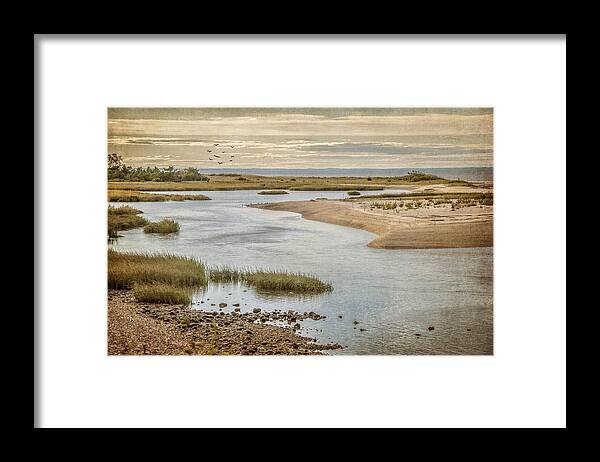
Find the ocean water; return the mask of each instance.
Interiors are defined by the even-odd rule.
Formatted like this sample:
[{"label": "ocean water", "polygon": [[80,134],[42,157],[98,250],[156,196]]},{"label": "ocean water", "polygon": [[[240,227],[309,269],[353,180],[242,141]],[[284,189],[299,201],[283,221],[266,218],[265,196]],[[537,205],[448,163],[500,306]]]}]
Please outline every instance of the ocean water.
[{"label": "ocean water", "polygon": [[265,210],[246,207],[250,203],[313,199],[317,197],[342,198],[346,193],[333,191],[293,191],[283,196],[263,196],[254,191],[207,191],[211,201],[136,203],[130,204],[144,212],[144,217],[151,220],[173,218],[181,224],[180,233],[165,236],[146,234],[140,229],[125,231],[110,247],[125,251],[162,251],[197,257],[209,265],[228,265],[247,268],[268,268],[311,273],[333,284],[333,292],[317,296],[269,295],[239,284],[212,284],[195,295],[193,308],[212,310],[210,303],[228,303],[225,311],[233,309],[232,304],[239,302],[243,313],[257,307],[269,312],[275,309],[318,312],[328,317],[322,321],[302,321],[300,334],[316,338],[319,342],[338,342],[345,348],[326,353],[337,355],[487,355],[493,353],[493,248],[406,250],[373,249],[366,246],[376,236],[368,232],[341,226],[306,220],[296,213]]}]

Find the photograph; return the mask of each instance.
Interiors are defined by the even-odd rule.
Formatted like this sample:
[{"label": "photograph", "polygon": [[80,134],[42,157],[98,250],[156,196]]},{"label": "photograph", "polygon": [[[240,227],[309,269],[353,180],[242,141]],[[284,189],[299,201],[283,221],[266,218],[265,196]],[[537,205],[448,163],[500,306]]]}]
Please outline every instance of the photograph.
[{"label": "photograph", "polygon": [[492,107],[107,107],[107,207],[107,355],[494,355],[494,111]]}]

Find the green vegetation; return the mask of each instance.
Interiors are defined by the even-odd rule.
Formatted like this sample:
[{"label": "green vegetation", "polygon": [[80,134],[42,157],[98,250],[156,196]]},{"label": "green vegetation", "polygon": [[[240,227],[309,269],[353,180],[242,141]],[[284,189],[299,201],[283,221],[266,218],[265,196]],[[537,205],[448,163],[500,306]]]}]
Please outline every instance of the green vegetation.
[{"label": "green vegetation", "polygon": [[[360,200],[395,199],[412,199],[417,198],[421,199],[434,200],[461,199],[484,200],[486,199],[493,200],[493,192],[458,192],[454,193],[432,192],[415,192],[413,193],[378,194],[376,195],[363,196]],[[346,199],[350,201],[354,199]]]},{"label": "green vegetation", "polygon": [[203,263],[188,257],[159,253],[151,254],[120,252],[110,249],[108,253],[108,289],[133,289],[135,297],[140,301],[151,303],[163,303],[186,304],[190,301],[193,290],[207,285],[208,280],[215,282],[242,282],[259,290],[277,293],[313,294],[332,291],[332,285],[309,274],[256,269],[240,270],[225,266],[207,269]]},{"label": "green vegetation", "polygon": [[[483,206],[489,206],[493,205],[493,193],[452,193],[421,192],[417,193],[383,194],[372,196],[363,196],[361,200],[366,201],[371,208],[378,208],[386,210],[399,208],[412,209],[417,209],[421,207],[430,206],[434,207],[449,204],[452,210],[456,210],[464,207]],[[384,202],[377,199],[386,199]],[[349,198],[348,200],[354,200]]]},{"label": "green vegetation", "polygon": [[262,195],[279,195],[288,194],[288,192],[284,190],[265,190],[257,193],[257,194]]},{"label": "green vegetation", "polygon": [[[417,182],[431,181],[435,181],[440,178],[434,175],[422,173],[415,171],[413,171],[401,177],[404,181],[412,183]],[[458,181],[456,180],[448,180],[451,181]]]},{"label": "green vegetation", "polygon": [[207,182],[211,180],[208,177],[199,173],[197,169],[191,167],[183,170],[178,170],[171,166],[167,168],[151,167],[141,167],[135,168],[125,165],[121,156],[115,153],[110,153],[108,156],[108,181],[144,181],[167,182],[198,181],[202,181]]},{"label": "green vegetation", "polygon": [[[379,190],[392,187],[406,185],[449,184],[454,185],[470,185],[467,181],[445,179],[432,175],[415,172],[411,172],[407,175],[392,177],[350,177],[264,176],[236,173],[204,175],[201,179],[195,180],[191,176],[187,176],[182,172],[190,172],[190,169],[181,171],[173,169],[158,169],[154,167],[143,169],[136,169],[136,175],[129,174],[125,175],[110,173],[109,167],[109,183],[108,188],[113,190],[152,191],[166,191],[170,190],[185,191],[220,190],[254,190],[258,189],[314,191],[319,190],[339,191],[356,190]],[[153,174],[160,172],[161,179],[147,179],[147,171]],[[177,176],[175,180],[168,180],[169,176]],[[123,171],[123,167],[111,167],[120,169],[119,173]]]},{"label": "green vegetation", "polygon": [[243,279],[245,283],[259,290],[275,292],[289,292],[305,294],[310,293],[320,293],[332,291],[333,288],[331,284],[320,280],[316,277],[308,274],[287,272],[267,271],[252,271],[244,274]]},{"label": "green vegetation", "polygon": [[152,283],[150,284],[135,284],[133,288],[133,292],[136,299],[141,302],[152,303],[163,303],[179,305],[187,305],[191,302],[193,291],[192,289],[183,287],[177,287],[169,284],[161,283]]},{"label": "green vegetation", "polygon": [[131,289],[137,284],[146,284],[161,283],[182,288],[190,288],[199,287],[207,284],[207,278],[204,265],[200,262],[192,258],[168,254],[149,254],[120,252],[110,249],[108,253],[108,288],[113,289]]},{"label": "green vegetation", "polygon": [[244,271],[228,266],[217,266],[213,267],[210,267],[208,271],[208,277],[210,281],[215,282],[220,282],[229,283],[241,281],[243,277]]},{"label": "green vegetation", "polygon": [[120,207],[109,206],[108,209],[108,214],[111,215],[125,215],[138,214],[143,213],[143,212],[130,206],[118,206]]},{"label": "green vegetation", "polygon": [[209,268],[209,280],[215,282],[242,282],[259,290],[273,292],[291,292],[301,294],[312,294],[332,291],[333,287],[330,283],[322,281],[313,275],[301,273],[285,272],[270,270],[241,270],[225,266]]},{"label": "green vegetation", "polygon": [[197,195],[164,194],[155,194],[136,191],[116,190],[108,189],[108,202],[152,202],[173,201],[196,200],[211,200],[207,196],[198,194]]},{"label": "green vegetation", "polygon": [[359,191],[355,190],[351,190],[347,192],[348,195],[353,196],[359,196],[362,194]]},{"label": "green vegetation", "polygon": [[147,220],[137,215],[143,212],[132,207],[127,206],[121,207],[108,207],[108,238],[115,238],[119,236],[118,232],[124,230],[145,226],[148,222]]},{"label": "green vegetation", "polygon": [[[296,186],[288,188],[291,190],[304,191],[344,191],[348,190],[348,185],[340,184],[342,185],[323,185],[317,184],[315,185]],[[365,191],[378,190],[382,190],[385,188],[381,186],[374,186],[362,185],[358,184],[356,185],[351,185],[358,193],[358,190]]]},{"label": "green vegetation", "polygon": [[148,224],[144,227],[144,233],[156,233],[165,234],[179,232],[180,228],[179,224],[173,220],[169,219],[165,219],[158,222],[152,222]]},{"label": "green vegetation", "polygon": [[372,207],[379,208],[386,210],[396,209],[398,205],[396,202],[389,202],[385,201],[387,202],[373,202],[370,204]]}]

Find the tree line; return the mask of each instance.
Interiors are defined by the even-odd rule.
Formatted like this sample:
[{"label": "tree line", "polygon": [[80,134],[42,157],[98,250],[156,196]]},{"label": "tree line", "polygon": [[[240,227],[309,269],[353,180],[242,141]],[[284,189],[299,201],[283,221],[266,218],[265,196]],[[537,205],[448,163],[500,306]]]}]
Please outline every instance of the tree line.
[{"label": "tree line", "polygon": [[125,164],[121,155],[114,153],[108,153],[108,180],[137,181],[179,182],[184,181],[209,181],[209,177],[200,173],[198,169],[191,167],[184,169],[175,169],[172,165],[166,168],[152,167],[132,167]]}]

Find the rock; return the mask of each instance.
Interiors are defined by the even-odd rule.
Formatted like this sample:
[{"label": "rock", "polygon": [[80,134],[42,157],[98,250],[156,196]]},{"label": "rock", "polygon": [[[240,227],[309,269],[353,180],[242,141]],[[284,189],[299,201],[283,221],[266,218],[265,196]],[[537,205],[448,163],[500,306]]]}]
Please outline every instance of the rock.
[{"label": "rock", "polygon": [[213,303],[209,304],[212,306],[215,306],[215,304]]},{"label": "rock", "polygon": [[300,324],[298,323],[297,323],[292,327],[296,330],[297,330],[301,328]]},{"label": "rock", "polygon": [[353,324],[355,325],[359,324],[359,322],[355,320],[354,322],[353,320]]},{"label": "rock", "polygon": [[415,336],[419,337],[422,335],[419,333],[415,333]]},{"label": "rock", "polygon": [[338,315],[338,318],[341,319],[342,319],[342,315]]},{"label": "rock", "polygon": [[238,303],[234,304],[231,306],[238,307],[241,305]]},{"label": "rock", "polygon": [[360,328],[361,333],[362,331],[366,331],[366,329],[364,328]]},{"label": "rock", "polygon": [[219,302],[219,307],[222,308],[227,306],[227,303],[225,303],[221,302],[220,304]]},{"label": "rock", "polygon": [[429,326],[428,329],[429,331],[433,331],[434,330],[434,326]]},{"label": "rock", "polygon": [[239,308],[235,308],[234,311],[236,312],[240,312],[240,308],[238,307]]},{"label": "rock", "polygon": [[253,311],[253,313],[260,313],[261,311],[261,309],[259,308],[254,308]]},{"label": "rock", "polygon": [[465,329],[470,332],[472,330],[469,328]]}]

